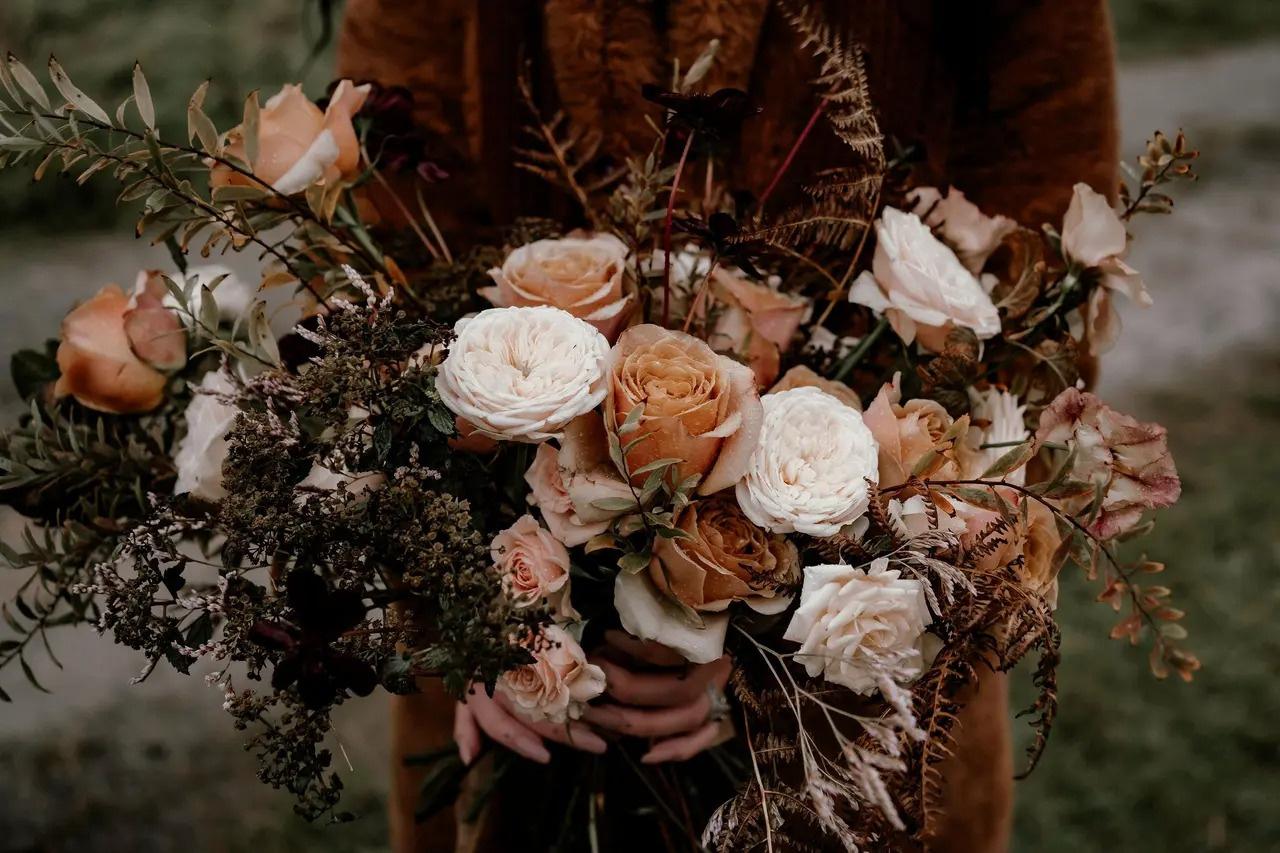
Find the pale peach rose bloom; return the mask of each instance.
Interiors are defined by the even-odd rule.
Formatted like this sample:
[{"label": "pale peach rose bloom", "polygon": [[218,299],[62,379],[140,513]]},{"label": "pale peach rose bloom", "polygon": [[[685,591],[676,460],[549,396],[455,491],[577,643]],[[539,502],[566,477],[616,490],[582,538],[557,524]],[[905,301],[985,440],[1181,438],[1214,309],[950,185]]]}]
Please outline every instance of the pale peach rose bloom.
[{"label": "pale peach rose bloom", "polygon": [[592,324],[613,344],[634,309],[635,298],[625,292],[626,245],[614,235],[573,233],[568,237],[535,241],[511,252],[499,267],[488,271],[496,286],[481,289],[480,294],[497,307],[548,305],[562,309]]},{"label": "pale peach rose bloom", "polygon": [[[929,452],[935,449],[954,420],[937,401],[925,399],[913,399],[901,405],[900,376],[895,375],[893,382],[885,385],[863,415],[864,421],[875,437],[879,450],[879,485],[883,488],[899,485],[907,481],[918,462]],[[957,479],[960,473],[954,461],[948,460],[930,479]]]},{"label": "pale peach rose bloom", "polygon": [[[178,317],[159,303],[163,296],[155,293],[155,286],[164,287],[158,278],[144,272],[139,277],[136,295],[128,296],[117,285],[109,285],[69,313],[62,322],[60,343],[56,356],[60,372],[54,391],[56,397],[73,396],[83,405],[99,411],[122,414],[150,411],[163,401],[167,378],[157,367],[177,367],[185,362],[186,337]],[[143,355],[159,359],[159,364],[152,365]]]},{"label": "pale peach rose bloom", "polygon": [[[548,442],[539,445],[533,462],[525,474],[525,479],[530,488],[528,499],[529,504],[538,508],[552,535],[567,547],[575,547],[608,530],[609,521],[605,519],[587,523],[575,510],[573,501],[565,485],[559,464],[560,452]],[[590,419],[598,424],[600,420],[592,415],[586,415]]]},{"label": "pale peach rose bloom", "polygon": [[687,534],[688,538],[670,539],[658,537],[649,570],[656,587],[693,610],[715,612],[723,611],[734,601],[741,601],[761,613],[778,613],[788,605],[800,578],[799,556],[795,545],[784,537],[770,534],[750,521],[731,496],[722,493],[709,499],[689,503],[675,515],[674,526]]},{"label": "pale peach rose bloom", "polygon": [[[626,330],[610,353],[609,384],[605,407],[606,422],[620,428],[635,407],[644,406],[636,431],[624,437],[627,442],[646,435],[627,455],[628,468],[633,472],[654,461],[669,458],[683,460],[675,466],[678,481],[694,475],[702,476],[696,491],[704,496],[731,486],[743,475],[759,434],[763,413],[751,369],[713,351],[706,343],[690,335],[646,323]],[[634,476],[637,483],[644,483],[646,473]]]},{"label": "pale peach rose bloom", "polygon": [[572,619],[578,616],[569,599],[570,577],[570,558],[566,547],[530,515],[526,514],[494,537],[490,548],[492,559],[505,578],[509,595],[516,607],[523,608],[546,602],[556,619]]},{"label": "pale peach rose bloom", "polygon": [[[303,92],[301,86],[294,84],[285,85],[260,110],[257,159],[250,165],[254,176],[278,192],[288,195],[299,192],[319,181],[331,182],[354,177],[359,171],[359,143],[353,124],[353,117],[362,107],[371,89],[369,84],[355,86],[348,80],[341,80],[323,113]],[[255,181],[223,165],[215,165],[211,173],[212,186],[239,185],[256,185]],[[247,158],[241,125],[227,133],[226,153],[243,161]]]},{"label": "pale peach rose bloom", "polygon": [[713,307],[714,326],[708,340],[714,350],[732,352],[747,360],[756,376],[758,387],[765,388],[775,380],[779,372],[781,355],[787,349],[810,308],[809,299],[778,291],[766,285],[751,281],[739,271],[716,268],[711,275],[711,290],[717,305]]},{"label": "pale peach rose bloom", "polygon": [[1109,539],[1137,525],[1145,509],[1170,506],[1180,497],[1181,484],[1168,447],[1165,428],[1155,423],[1140,422],[1105,405],[1095,395],[1072,388],[1061,393],[1042,413],[1036,436],[1037,443],[1069,443],[1077,450],[1072,476],[1103,486],[1105,490],[1101,511],[1089,529],[1100,538]]},{"label": "pale peach rose bloom", "polygon": [[543,630],[541,641],[533,651],[534,662],[504,673],[498,680],[496,688],[509,698],[516,710],[529,720],[559,723],[580,718],[588,702],[602,694],[605,688],[605,674],[601,668],[587,662],[585,654],[578,642],[558,625],[548,625]]},{"label": "pale peach rose bloom", "polygon": [[862,273],[850,289],[849,300],[886,316],[895,331],[907,344],[917,340],[927,349],[936,351],[941,348],[949,330],[957,326],[971,329],[979,339],[990,339],[1001,331],[999,314],[982,284],[916,215],[887,207],[876,224],[877,243],[872,271]]},{"label": "pale peach rose bloom", "polygon": [[969,271],[975,274],[980,273],[987,259],[999,246],[1004,237],[1015,230],[1018,224],[1003,215],[987,216],[958,189],[951,187],[944,197],[935,187],[922,187],[912,192],[909,198],[914,205],[914,211],[928,226],[936,231]]},{"label": "pale peach rose bloom", "polygon": [[1096,268],[1101,273],[1100,286],[1091,293],[1085,312],[1087,337],[1091,354],[1099,355],[1112,347],[1119,334],[1121,323],[1111,299],[1111,292],[1120,293],[1139,306],[1146,307],[1152,305],[1152,300],[1139,273],[1124,262],[1128,237],[1123,223],[1106,198],[1082,182],[1074,186],[1072,200],[1065,216],[1062,233],[1062,250],[1068,259],[1089,268]]},{"label": "pale peach rose bloom", "polygon": [[772,394],[800,387],[814,387],[835,397],[850,407],[861,411],[861,402],[856,392],[845,383],[823,377],[807,366],[798,365],[789,369],[768,392]]}]

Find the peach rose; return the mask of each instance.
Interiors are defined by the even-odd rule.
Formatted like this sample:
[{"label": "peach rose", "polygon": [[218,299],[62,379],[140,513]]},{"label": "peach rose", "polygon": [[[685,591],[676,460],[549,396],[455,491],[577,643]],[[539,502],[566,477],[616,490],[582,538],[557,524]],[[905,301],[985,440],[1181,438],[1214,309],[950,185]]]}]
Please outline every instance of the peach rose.
[{"label": "peach rose", "polygon": [[715,612],[724,611],[732,601],[743,601],[758,612],[772,614],[785,609],[800,578],[799,556],[795,545],[784,537],[770,534],[749,521],[733,498],[722,493],[707,500],[690,502],[675,515],[674,526],[687,534],[687,538],[657,540],[649,570],[654,583],[659,589],[693,610]]},{"label": "peach rose", "polygon": [[877,244],[871,272],[863,272],[850,288],[849,301],[865,306],[886,317],[897,334],[907,343],[917,340],[927,349],[938,351],[950,329],[957,326],[971,329],[979,339],[990,339],[1001,332],[1001,324],[998,311],[980,282],[916,215],[886,207],[876,226]]},{"label": "peach rose", "polygon": [[[610,354],[609,384],[605,407],[606,421],[620,428],[635,407],[644,406],[636,431],[623,437],[628,442],[645,435],[627,454],[627,466],[633,472],[658,459],[682,459],[675,467],[677,482],[697,474],[701,477],[696,493],[707,495],[731,486],[743,475],[759,434],[763,413],[751,370],[727,357],[714,353],[705,342],[683,333],[647,324],[626,329]],[[634,475],[637,483],[643,483],[647,474]]]},{"label": "peach rose", "polygon": [[[879,484],[883,488],[899,485],[907,481],[916,465],[927,453],[937,448],[941,439],[953,423],[952,418],[940,404],[933,400],[913,399],[901,405],[900,376],[895,375],[893,382],[884,386],[864,414],[864,421],[875,437],[879,450]],[[958,466],[952,461],[948,461],[932,475],[934,479],[956,479],[959,475]]]},{"label": "peach rose", "polygon": [[1128,238],[1124,225],[1106,198],[1082,182],[1073,188],[1073,196],[1064,220],[1062,234],[1062,251],[1070,261],[1100,271],[1100,285],[1091,293],[1085,312],[1087,335],[1091,354],[1097,355],[1109,350],[1119,335],[1120,321],[1111,299],[1111,292],[1120,293],[1139,306],[1146,307],[1152,305],[1152,300],[1139,273],[1124,262]]},{"label": "peach rose", "polygon": [[[1020,506],[1024,498],[1010,490],[1001,490],[1004,498],[1014,510],[1017,526],[1000,534],[1001,540],[998,546],[984,551],[976,566],[982,571],[993,571],[1012,562],[1026,588],[1045,599],[1056,609],[1058,590],[1057,576],[1059,567],[1055,565],[1054,557],[1062,541],[1054,513],[1047,507],[1035,500],[1028,501],[1025,523]],[[1001,517],[994,511],[961,504],[957,506],[965,523],[965,530],[961,537],[962,542],[967,548],[977,544],[979,535]]]},{"label": "peach rose", "polygon": [[[567,547],[575,547],[585,543],[595,536],[605,532],[609,525],[607,519],[587,523],[576,513],[571,496],[566,488],[559,464],[560,452],[548,442],[539,445],[533,461],[525,475],[525,479],[531,491],[528,497],[529,504],[538,508],[552,535]],[[599,422],[597,418],[588,415],[591,420]]]},{"label": "peach rose", "polygon": [[71,396],[90,409],[117,414],[147,412],[162,403],[167,380],[161,369],[174,369],[186,362],[186,334],[176,315],[162,305],[164,286],[156,273],[142,272],[133,296],[127,296],[117,285],[109,285],[69,313],[62,322],[61,339],[56,356],[61,375],[54,386],[55,397]]},{"label": "peach rose", "polygon": [[999,246],[1004,237],[1016,230],[1017,224],[1009,218],[999,215],[992,217],[987,216],[959,190],[951,186],[944,197],[935,187],[922,187],[912,192],[908,199],[914,204],[914,212],[950,246],[967,269],[976,275],[980,273],[987,259]]},{"label": "peach rose", "polygon": [[518,608],[529,607],[545,601],[557,619],[572,619],[578,617],[569,600],[570,560],[568,550],[530,515],[526,514],[493,538],[490,549],[492,558],[506,579],[510,598]]},{"label": "peach rose", "polygon": [[557,460],[561,483],[568,498],[574,514],[581,524],[594,526],[603,522],[606,530],[609,521],[623,513],[600,509],[598,502],[610,499],[634,500],[634,494],[629,484],[623,479],[610,457],[608,439],[603,420],[599,414],[593,411],[570,422],[564,429]]},{"label": "peach rose", "polygon": [[787,349],[809,309],[809,300],[749,280],[738,271],[716,268],[712,274],[712,292],[716,302],[714,326],[708,341],[716,351],[728,351],[745,358],[755,374],[758,387],[767,387],[775,380],[779,372],[781,355]]},{"label": "peach rose", "polygon": [[577,641],[560,626],[550,625],[545,627],[536,648],[532,650],[534,662],[504,673],[498,680],[497,686],[511,701],[516,710],[528,719],[561,723],[581,717],[587,703],[604,692],[605,674],[601,668],[587,662],[585,654]]},{"label": "peach rose", "polygon": [[[319,181],[331,182],[354,177],[359,171],[359,145],[352,119],[362,107],[371,89],[370,85],[355,86],[348,80],[342,80],[333,93],[326,110],[322,112],[303,92],[300,85],[286,85],[263,106],[260,112],[257,157],[249,166],[255,177],[285,195],[297,193]],[[212,186],[255,185],[254,181],[223,165],[215,165],[211,173]],[[243,161],[247,160],[241,125],[227,133],[226,153]]]},{"label": "peach rose", "polygon": [[861,411],[861,402],[856,392],[845,383],[823,377],[807,366],[798,365],[789,369],[767,393],[777,393],[799,387],[813,387],[828,393],[854,409]]},{"label": "peach rose", "polygon": [[549,305],[562,309],[592,324],[613,344],[634,307],[634,297],[625,293],[625,271],[628,248],[614,235],[601,233],[592,235],[572,234],[566,238],[540,240],[518,248],[509,254],[500,267],[488,271],[496,286],[480,289],[481,295],[498,307]]}]

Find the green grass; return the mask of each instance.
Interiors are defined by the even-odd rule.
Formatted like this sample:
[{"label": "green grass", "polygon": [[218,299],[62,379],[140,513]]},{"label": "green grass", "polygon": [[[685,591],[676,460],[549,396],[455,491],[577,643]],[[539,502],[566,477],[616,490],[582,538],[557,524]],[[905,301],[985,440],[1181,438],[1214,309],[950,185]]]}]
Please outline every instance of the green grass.
[{"label": "green grass", "polygon": [[[1177,388],[1151,394],[1137,406],[1143,415],[1167,424],[1185,487],[1181,502],[1163,515],[1146,551],[1170,566],[1164,577],[1187,616],[1191,647],[1205,664],[1193,683],[1157,682],[1148,675],[1144,655],[1105,636],[1114,618],[1109,609],[1090,601],[1096,590],[1077,577],[1064,581],[1060,607],[1065,653],[1060,673],[1062,710],[1042,766],[1019,789],[1016,850],[1061,851],[1097,850],[1280,850],[1280,825],[1275,816],[1275,801],[1280,796],[1278,718],[1280,711],[1280,637],[1274,618],[1280,602],[1280,523],[1275,496],[1280,476],[1280,452],[1274,441],[1280,426],[1280,359],[1252,354],[1235,357],[1187,379]],[[1248,365],[1248,381],[1233,379]]]},{"label": "green grass", "polygon": [[1110,0],[1121,58],[1134,58],[1178,54],[1190,50],[1200,50],[1228,44],[1280,37],[1280,4],[1269,0]]}]

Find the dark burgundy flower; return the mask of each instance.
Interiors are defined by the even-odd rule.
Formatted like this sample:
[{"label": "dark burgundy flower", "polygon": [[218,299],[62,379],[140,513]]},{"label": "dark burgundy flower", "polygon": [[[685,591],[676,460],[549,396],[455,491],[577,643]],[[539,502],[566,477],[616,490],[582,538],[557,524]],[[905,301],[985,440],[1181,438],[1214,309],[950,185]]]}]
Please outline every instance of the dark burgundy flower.
[{"label": "dark burgundy flower", "polygon": [[642,87],[642,97],[667,109],[670,123],[674,126],[711,139],[720,139],[733,136],[740,130],[742,122],[747,118],[760,112],[760,108],[745,91],[733,88],[723,88],[711,93],[681,93],[663,90],[654,84],[647,84]]},{"label": "dark burgundy flower", "polygon": [[674,220],[674,226],[679,230],[694,236],[706,247],[712,250],[721,263],[731,263],[753,278],[763,278],[752,262],[752,256],[759,253],[764,247],[757,245],[746,239],[743,230],[734,217],[725,212],[716,212],[705,220],[693,215],[681,216]]},{"label": "dark burgundy flower", "polygon": [[282,690],[295,685],[304,703],[311,708],[322,708],[345,690],[359,696],[368,696],[377,684],[377,676],[373,667],[352,654],[335,649],[332,644],[344,633],[363,622],[366,609],[359,593],[352,590],[329,589],[322,578],[309,570],[293,569],[286,579],[286,599],[292,612],[293,622],[271,622],[262,619],[249,630],[251,639],[263,646],[281,653],[272,677],[272,687]]}]

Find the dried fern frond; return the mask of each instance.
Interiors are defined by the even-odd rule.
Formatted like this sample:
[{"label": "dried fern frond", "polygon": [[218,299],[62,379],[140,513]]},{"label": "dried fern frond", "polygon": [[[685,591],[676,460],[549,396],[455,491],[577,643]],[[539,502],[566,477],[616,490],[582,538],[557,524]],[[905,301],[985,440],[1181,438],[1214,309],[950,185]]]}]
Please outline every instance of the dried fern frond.
[{"label": "dried fern frond", "polygon": [[883,172],[885,164],[883,137],[873,109],[863,55],[860,47],[850,43],[827,22],[821,11],[809,4],[797,5],[789,2],[783,4],[784,12],[790,24],[801,37],[801,48],[810,50],[820,64],[820,75],[814,82],[822,91],[827,104],[826,117],[840,139],[862,160],[868,171]]}]

